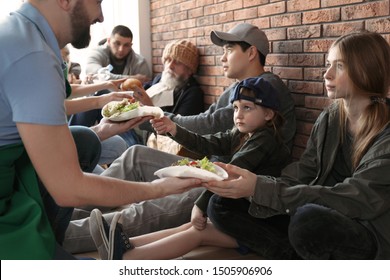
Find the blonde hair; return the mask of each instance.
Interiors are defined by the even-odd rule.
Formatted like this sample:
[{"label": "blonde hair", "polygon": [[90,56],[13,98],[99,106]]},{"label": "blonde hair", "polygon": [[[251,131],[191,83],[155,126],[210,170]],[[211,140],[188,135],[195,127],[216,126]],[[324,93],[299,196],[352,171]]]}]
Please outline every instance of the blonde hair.
[{"label": "blonde hair", "polygon": [[[367,93],[372,101],[370,105],[365,108],[358,121],[358,129],[354,139],[352,157],[352,165],[355,169],[358,164],[371,145],[378,134],[385,129],[389,122],[389,118],[390,114],[388,105],[386,103],[386,97],[389,92],[390,82],[390,47],[386,40],[379,34],[365,31],[345,35],[339,38],[333,43],[332,47],[338,47],[350,78],[356,88]],[[344,101],[339,99],[340,118],[343,140],[346,130],[347,117],[344,109]]]}]

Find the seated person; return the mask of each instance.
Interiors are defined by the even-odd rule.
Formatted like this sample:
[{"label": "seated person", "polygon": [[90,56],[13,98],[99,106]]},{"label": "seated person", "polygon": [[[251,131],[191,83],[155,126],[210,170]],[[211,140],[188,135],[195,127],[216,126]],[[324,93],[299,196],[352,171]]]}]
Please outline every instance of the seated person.
[{"label": "seated person", "polygon": [[[139,89],[135,91],[134,97],[139,100],[142,104],[161,107],[162,111],[185,116],[196,115],[204,111],[204,93],[194,76],[197,71],[199,60],[199,54],[196,46],[186,40],[178,40],[170,43],[165,46],[162,57],[164,68],[163,72],[154,79],[152,84],[146,91]],[[120,134],[127,142],[129,146],[136,144],[146,144],[149,134],[147,133],[142,139],[142,133],[135,129],[137,136],[131,131]],[[135,143],[131,141],[131,134],[137,137]]]},{"label": "seated person", "polygon": [[[104,44],[92,49],[87,57],[85,71],[89,78],[87,77],[86,81],[93,83],[94,81],[93,76],[97,74],[99,70],[110,65],[113,67],[109,75],[108,80],[114,80],[130,78],[135,78],[139,80],[143,83],[150,81],[152,74],[144,57],[134,52],[132,48],[133,40],[133,35],[131,31],[128,27],[121,25],[117,25],[112,31],[110,36]],[[101,120],[100,110],[94,110],[84,114],[76,114],[72,116],[69,122],[70,125],[77,125],[90,126],[94,125]],[[108,93],[110,90],[100,90],[95,93],[95,95],[102,95]]]},{"label": "seated person", "polygon": [[87,75],[92,75],[97,74],[100,69],[111,65],[112,69],[110,75],[109,80],[113,80],[125,78],[135,78],[139,80],[143,83],[150,81],[152,74],[145,58],[138,54],[132,49],[133,41],[133,36],[132,31],[127,27],[122,25],[118,25],[113,28],[110,36],[105,43],[94,48],[90,52],[86,60],[85,71]]}]

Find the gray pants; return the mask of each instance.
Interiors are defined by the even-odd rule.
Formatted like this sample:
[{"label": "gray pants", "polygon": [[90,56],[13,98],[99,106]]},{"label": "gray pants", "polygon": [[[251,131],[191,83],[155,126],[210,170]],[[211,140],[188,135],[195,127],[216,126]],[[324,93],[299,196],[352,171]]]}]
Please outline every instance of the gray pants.
[{"label": "gray pants", "polygon": [[[178,226],[190,221],[191,211],[195,201],[204,189],[198,188],[182,194],[171,195],[163,198],[140,202],[128,205],[115,210],[122,212],[124,231],[131,237],[159,230]],[[153,174],[158,169],[169,166],[182,157],[167,153],[143,146],[136,145],[128,149],[103,172],[101,176],[108,176],[133,181],[151,181],[158,178]],[[67,230],[63,246],[69,253],[80,253],[97,250],[89,232],[89,210],[75,209],[75,212]],[[114,215],[113,210],[103,209],[105,213],[104,218],[110,223]]]}]

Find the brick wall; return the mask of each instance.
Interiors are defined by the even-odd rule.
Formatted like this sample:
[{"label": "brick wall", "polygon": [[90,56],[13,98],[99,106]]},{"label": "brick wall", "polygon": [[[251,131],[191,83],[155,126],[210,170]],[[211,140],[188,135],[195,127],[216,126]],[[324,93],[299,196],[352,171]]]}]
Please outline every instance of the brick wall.
[{"label": "brick wall", "polygon": [[266,33],[270,41],[270,48],[271,52],[267,57],[266,68],[280,76],[290,89],[296,102],[296,110],[298,125],[293,154],[295,158],[299,158],[304,149],[313,123],[321,111],[329,102],[324,91],[322,74],[324,70],[326,52],[334,39],[346,33],[356,30],[365,29],[381,33],[390,43],[390,0],[373,1],[367,0],[292,0],[286,1],[266,0],[151,0],[152,61],[154,74],[162,71],[161,56],[165,44],[171,40],[185,38],[190,40],[198,46],[201,56],[201,61],[197,77],[205,91],[205,103],[206,107],[214,101],[232,81],[224,77],[219,61],[222,49],[212,44],[209,35],[212,30],[219,30],[226,31],[241,22],[247,22],[256,25]]}]

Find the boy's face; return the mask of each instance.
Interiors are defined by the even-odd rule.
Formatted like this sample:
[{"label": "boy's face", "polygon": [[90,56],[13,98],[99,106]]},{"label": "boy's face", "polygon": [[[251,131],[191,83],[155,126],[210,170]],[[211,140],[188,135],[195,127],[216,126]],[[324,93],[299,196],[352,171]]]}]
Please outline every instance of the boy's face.
[{"label": "boy's face", "polygon": [[257,105],[254,102],[242,99],[240,100],[236,100],[233,102],[234,114],[234,123],[238,130],[242,133],[247,133],[251,135],[260,128],[265,127],[266,123],[274,117],[274,113],[271,109]]},{"label": "boy's face", "polygon": [[222,64],[224,75],[229,78],[234,79],[242,80],[247,78],[246,72],[248,68],[249,59],[248,54],[249,49],[244,52],[241,47],[237,44],[227,44],[223,46],[224,53],[220,59]]}]

